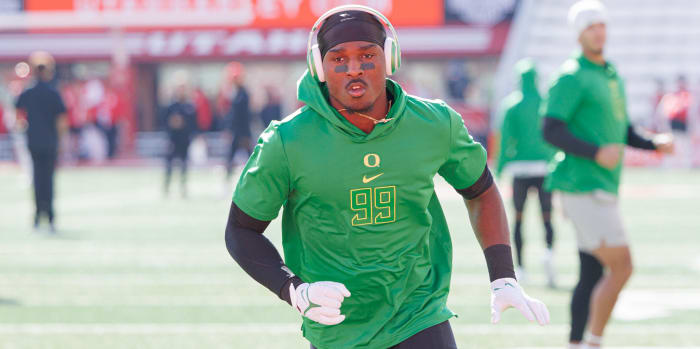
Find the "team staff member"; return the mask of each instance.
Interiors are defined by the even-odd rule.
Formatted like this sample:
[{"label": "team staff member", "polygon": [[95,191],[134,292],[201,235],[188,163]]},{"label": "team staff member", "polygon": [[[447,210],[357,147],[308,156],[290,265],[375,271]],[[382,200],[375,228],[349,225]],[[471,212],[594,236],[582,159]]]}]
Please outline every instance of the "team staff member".
[{"label": "team staff member", "polygon": [[66,109],[63,101],[58,91],[48,83],[53,79],[55,68],[55,63],[52,56],[45,52],[39,51],[31,54],[29,61],[31,68],[36,80],[34,85],[20,94],[15,105],[17,109],[26,113],[27,123],[27,143],[31,155],[33,167],[33,181],[36,207],[34,221],[35,229],[39,227],[41,217],[45,215],[48,219],[50,232],[56,233],[53,201],[54,195],[54,175],[58,154],[59,134],[64,134],[67,127],[67,123],[65,114]]},{"label": "team staff member", "polygon": [[229,151],[227,158],[226,167],[227,172],[226,176],[227,182],[231,177],[233,172],[234,162],[233,164],[234,157],[237,151],[242,148],[250,155],[252,151],[251,148],[251,134],[250,123],[251,119],[250,100],[247,89],[244,84],[244,70],[243,65],[237,62],[231,62],[226,67],[227,74],[235,86],[235,93],[231,101],[230,109],[226,118],[229,130],[232,136]]},{"label": "team staff member", "polygon": [[525,272],[523,260],[523,247],[522,228],[523,210],[529,189],[537,190],[538,194],[545,233],[546,251],[543,259],[550,288],[555,286],[554,267],[552,261],[552,252],[554,232],[551,222],[551,192],[544,190],[543,185],[544,179],[547,173],[547,165],[554,152],[553,148],[542,139],[541,130],[541,117],[539,111],[542,99],[537,88],[537,74],[533,60],[523,59],[516,64],[516,70],[520,77],[521,89],[510,94],[503,102],[504,112],[503,123],[501,129],[501,146],[498,160],[497,173],[501,173],[505,170],[513,176],[513,202],[515,209],[515,221],[513,234],[516,249],[517,263],[516,274],[521,282],[525,279]]},{"label": "team staff member", "polygon": [[606,40],[606,10],[599,1],[584,0],[572,5],[568,19],[578,34],[581,53],[565,62],[549,91],[549,96],[544,108],[545,115],[543,130],[545,140],[564,151],[565,155],[558,162],[546,182],[546,187],[559,193],[565,215],[571,219],[575,227],[580,259],[580,278],[572,296],[570,346],[576,349],[583,340],[585,327],[588,327],[584,346],[600,347],[604,330],[619,294],[633,271],[628,243],[619,210],[618,193],[624,145],[667,153],[673,152],[673,144],[668,136],[648,139],[636,133],[628,119],[623,82],[614,66],[604,58],[603,51]]},{"label": "team staff member", "polygon": [[168,194],[172,172],[173,162],[179,160],[181,168],[181,174],[180,178],[181,188],[181,196],[187,197],[187,184],[188,154],[190,145],[197,129],[197,118],[195,106],[190,101],[188,97],[187,85],[185,78],[181,78],[176,83],[173,102],[167,107],[165,115],[165,122],[169,140],[168,151],[166,155],[166,170],[164,188],[166,195]]},{"label": "team staff member", "polygon": [[[233,197],[225,239],[231,255],[248,274],[286,301],[303,316],[303,332],[314,348],[457,348],[448,319],[455,315],[446,305],[450,282],[452,250],[446,221],[434,191],[433,178],[438,172],[464,197],[474,231],[484,251],[492,285],[492,321],[498,322],[501,311],[513,305],[529,319],[545,325],[549,316],[544,304],[527,296],[515,280],[506,217],[501,198],[486,165],[486,150],[469,136],[461,117],[443,102],[410,96],[395,82],[386,78],[400,66],[397,36],[383,15],[366,7],[344,6],[328,12],[316,22],[310,36],[309,69],[299,81],[297,96],[306,105],[282,121],[272,123],[262,135],[239,180]],[[282,228],[285,261],[262,233],[284,205]],[[392,30],[388,39],[385,25]]]}]

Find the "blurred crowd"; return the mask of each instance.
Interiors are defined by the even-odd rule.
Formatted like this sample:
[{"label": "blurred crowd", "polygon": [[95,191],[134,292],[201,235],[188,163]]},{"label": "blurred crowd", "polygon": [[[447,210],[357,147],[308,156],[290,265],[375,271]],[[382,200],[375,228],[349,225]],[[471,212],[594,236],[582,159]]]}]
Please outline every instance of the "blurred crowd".
[{"label": "blurred crowd", "polygon": [[683,75],[677,77],[674,89],[666,89],[662,80],[656,80],[657,91],[652,102],[654,113],[647,127],[655,132],[672,132],[676,145],[676,153],[668,159],[670,165],[674,167],[681,167],[686,168],[694,166],[700,166],[700,160],[696,159],[700,144],[700,109],[700,91],[693,91],[689,88],[687,78]]},{"label": "blurred crowd", "polygon": [[[85,67],[81,65],[70,67],[57,66],[57,72],[49,83],[59,92],[66,109],[65,115],[70,132],[61,141],[61,161],[67,163],[100,162],[120,156],[131,156],[125,146],[141,121],[133,118],[136,109],[133,87],[130,77],[130,72],[109,67],[107,72],[85,72]],[[169,106],[176,101],[192,106],[194,110],[194,121],[185,125],[191,137],[201,133],[223,131],[223,137],[230,141],[235,135],[250,133],[250,125],[253,121],[256,127],[265,127],[273,120],[280,119],[283,108],[278,90],[270,85],[264,87],[264,104],[255,110],[241,109],[235,115],[231,109],[237,92],[245,90],[243,64],[232,62],[222,71],[223,81],[215,94],[208,93],[184,71],[177,71],[172,85],[162,88],[167,97],[157,99],[161,103],[156,102],[156,130],[170,133],[172,128],[167,122]],[[28,65],[23,62],[15,66],[15,74],[7,78],[8,103],[0,103],[0,134],[6,134],[20,126],[15,120],[24,118],[21,112],[15,114],[12,105],[21,92],[33,84]],[[250,134],[246,138],[237,140],[250,143]]]}]

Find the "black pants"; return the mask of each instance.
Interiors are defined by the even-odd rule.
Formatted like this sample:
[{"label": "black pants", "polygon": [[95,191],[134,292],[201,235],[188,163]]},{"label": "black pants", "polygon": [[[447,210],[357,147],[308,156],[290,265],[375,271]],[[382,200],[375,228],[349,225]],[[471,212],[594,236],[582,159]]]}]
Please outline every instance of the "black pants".
[{"label": "black pants", "polygon": [[[457,349],[456,343],[449,321],[444,322],[439,324],[425,329],[402,342],[387,349]],[[312,344],[310,349],[316,349]]]},{"label": "black pants", "polygon": [[181,172],[181,182],[184,191],[184,186],[186,182],[188,166],[188,153],[190,142],[178,141],[171,141],[169,146],[169,150],[166,156],[166,165],[165,188],[166,193],[169,187],[172,173],[173,163],[175,159],[180,160]]},{"label": "black pants", "polygon": [[252,151],[250,144],[250,139],[251,137],[249,133],[241,132],[243,133],[234,133],[229,151],[227,155],[226,169],[228,179],[232,175],[233,167],[233,160],[236,153],[238,149],[242,148],[246,150],[249,157],[251,155]]},{"label": "black pants", "polygon": [[544,177],[515,177],[513,180],[513,200],[516,211],[521,212],[523,211],[525,202],[530,188],[537,189],[540,205],[542,212],[551,212],[552,200],[551,192],[548,192],[543,189],[543,185]]},{"label": "black pants", "polygon": [[523,265],[523,255],[522,251],[524,243],[521,231],[522,223],[521,217],[527,197],[529,189],[533,188],[537,190],[542,214],[544,227],[546,232],[545,240],[548,248],[552,249],[554,231],[551,224],[550,215],[552,207],[552,197],[551,192],[546,191],[543,187],[544,177],[515,177],[513,181],[513,201],[517,214],[515,222],[514,235],[514,240],[516,251],[517,263],[521,268]]},{"label": "black pants", "polygon": [[118,129],[115,125],[107,126],[99,125],[99,127],[103,133],[107,142],[108,149],[107,155],[110,159],[114,158],[116,154],[117,144],[118,133]]},{"label": "black pants", "polygon": [[54,218],[53,201],[53,190],[54,175],[57,158],[57,151],[54,149],[30,149],[30,153],[32,158],[33,168],[33,174],[34,196],[36,209],[35,218],[37,224],[42,214],[47,214],[50,223],[53,223]]}]

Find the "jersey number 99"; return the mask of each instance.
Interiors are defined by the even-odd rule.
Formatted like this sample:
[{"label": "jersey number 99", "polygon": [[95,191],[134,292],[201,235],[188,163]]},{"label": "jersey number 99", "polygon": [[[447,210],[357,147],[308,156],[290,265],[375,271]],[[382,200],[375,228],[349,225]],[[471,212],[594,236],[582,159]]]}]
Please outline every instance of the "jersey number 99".
[{"label": "jersey number 99", "polygon": [[355,212],[351,222],[352,226],[357,226],[373,224],[382,224],[394,222],[396,219],[396,186],[384,186],[383,187],[352,189],[350,192],[351,210]]}]

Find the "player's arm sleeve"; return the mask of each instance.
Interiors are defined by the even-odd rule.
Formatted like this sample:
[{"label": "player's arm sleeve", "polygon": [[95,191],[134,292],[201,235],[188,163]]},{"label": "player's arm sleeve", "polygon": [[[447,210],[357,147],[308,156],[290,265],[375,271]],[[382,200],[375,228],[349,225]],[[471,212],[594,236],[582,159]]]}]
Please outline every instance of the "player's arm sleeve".
[{"label": "player's arm sleeve", "polygon": [[285,265],[275,246],[262,234],[270,222],[255,219],[244,212],[233,202],[230,209],[225,235],[226,246],[230,255],[247,274],[274,293],[280,298],[291,304],[290,296],[288,291],[290,283],[294,283],[295,287],[303,283],[300,278],[296,277]]},{"label": "player's arm sleeve", "polygon": [[445,106],[450,118],[450,132],[447,156],[446,160],[439,169],[438,173],[463,196],[467,199],[474,198],[483,192],[493,181],[491,174],[486,165],[486,151],[480,143],[474,141],[470,135],[460,115],[450,107]]},{"label": "player's arm sleeve", "polygon": [[301,283],[285,266],[277,250],[262,234],[267,224],[278,215],[280,209],[287,199],[291,189],[290,171],[282,140],[275,123],[262,133],[255,148],[240,177],[234,193],[232,207],[226,234],[226,242],[230,253],[243,269],[256,280],[285,300],[289,302],[287,290],[290,282]]},{"label": "player's arm sleeve", "polygon": [[646,135],[647,134],[638,133],[633,126],[629,123],[627,130],[626,144],[631,147],[648,150],[656,150],[656,146],[652,140],[650,136]]},{"label": "player's arm sleeve", "polygon": [[542,131],[543,137],[547,142],[567,153],[578,156],[590,159],[594,159],[599,147],[594,144],[583,140],[573,134],[569,129],[566,123],[560,119],[554,117],[546,116],[543,119]]}]

